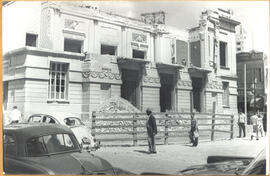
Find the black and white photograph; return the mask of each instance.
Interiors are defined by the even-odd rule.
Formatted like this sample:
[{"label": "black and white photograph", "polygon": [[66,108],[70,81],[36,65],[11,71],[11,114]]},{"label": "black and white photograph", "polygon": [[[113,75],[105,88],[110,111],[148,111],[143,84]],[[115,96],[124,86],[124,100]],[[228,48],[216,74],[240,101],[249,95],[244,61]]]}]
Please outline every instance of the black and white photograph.
[{"label": "black and white photograph", "polygon": [[104,1],[2,1],[2,120],[3,174],[40,175],[269,175],[269,140],[268,99],[269,35],[269,1],[151,1]]}]

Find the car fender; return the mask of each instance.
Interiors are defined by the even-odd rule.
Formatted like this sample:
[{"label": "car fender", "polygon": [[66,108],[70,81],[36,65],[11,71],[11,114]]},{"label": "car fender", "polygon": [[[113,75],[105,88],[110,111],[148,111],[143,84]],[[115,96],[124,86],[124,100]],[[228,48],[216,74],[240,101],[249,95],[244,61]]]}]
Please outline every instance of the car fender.
[{"label": "car fender", "polygon": [[25,159],[13,158],[6,158],[8,157],[4,158],[4,172],[7,174],[46,174],[50,175],[55,174],[53,171],[47,168],[35,163]]}]

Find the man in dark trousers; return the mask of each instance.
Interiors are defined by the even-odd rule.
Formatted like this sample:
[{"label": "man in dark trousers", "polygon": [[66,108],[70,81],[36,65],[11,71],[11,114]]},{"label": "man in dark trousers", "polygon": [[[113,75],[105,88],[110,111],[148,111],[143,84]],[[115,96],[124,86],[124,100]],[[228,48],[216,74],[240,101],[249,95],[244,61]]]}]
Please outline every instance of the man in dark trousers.
[{"label": "man in dark trousers", "polygon": [[146,125],[148,137],[149,153],[156,153],[155,140],[155,136],[157,133],[157,129],[155,117],[152,114],[152,113],[151,109],[147,108],[146,112],[147,116]]},{"label": "man in dark trousers", "polygon": [[238,120],[239,132],[239,136],[237,137],[241,138],[242,136],[242,130],[243,132],[243,137],[246,137],[246,131],[245,126],[246,122],[246,118],[245,114],[241,111],[239,113]]}]

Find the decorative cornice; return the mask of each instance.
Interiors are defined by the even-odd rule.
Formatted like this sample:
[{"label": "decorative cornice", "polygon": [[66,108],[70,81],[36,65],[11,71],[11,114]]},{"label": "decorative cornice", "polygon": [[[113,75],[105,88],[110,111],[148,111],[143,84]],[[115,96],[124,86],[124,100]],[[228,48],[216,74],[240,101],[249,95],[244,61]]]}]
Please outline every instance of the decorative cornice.
[{"label": "decorative cornice", "polygon": [[178,82],[178,86],[189,87],[193,86],[192,85],[192,82],[191,81],[187,81],[179,80]]},{"label": "decorative cornice", "polygon": [[143,82],[146,83],[154,83],[159,84],[160,83],[160,79],[159,78],[151,77],[144,77]]},{"label": "decorative cornice", "polygon": [[218,89],[222,90],[222,85],[220,84],[208,83],[206,87],[210,89]]},{"label": "decorative cornice", "polygon": [[105,70],[101,72],[95,71],[87,71],[82,73],[82,77],[85,78],[89,78],[89,77],[93,78],[106,79],[114,80],[113,79],[117,80],[121,80],[121,75],[117,73],[112,73],[111,71]]}]

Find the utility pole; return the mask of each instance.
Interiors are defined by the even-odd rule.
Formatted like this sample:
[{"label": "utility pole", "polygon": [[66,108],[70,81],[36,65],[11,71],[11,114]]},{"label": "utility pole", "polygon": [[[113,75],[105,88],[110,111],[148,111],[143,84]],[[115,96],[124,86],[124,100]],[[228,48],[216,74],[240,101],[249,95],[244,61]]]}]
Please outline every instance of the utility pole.
[{"label": "utility pole", "polygon": [[244,112],[247,117],[247,92],[246,89],[247,91],[246,84],[246,64],[244,64]]},{"label": "utility pole", "polygon": [[254,67],[253,74],[254,72],[253,79],[254,77],[253,81],[253,85],[254,87],[253,86],[254,94],[254,112],[256,112],[256,82],[257,82],[255,73],[255,69]]}]

